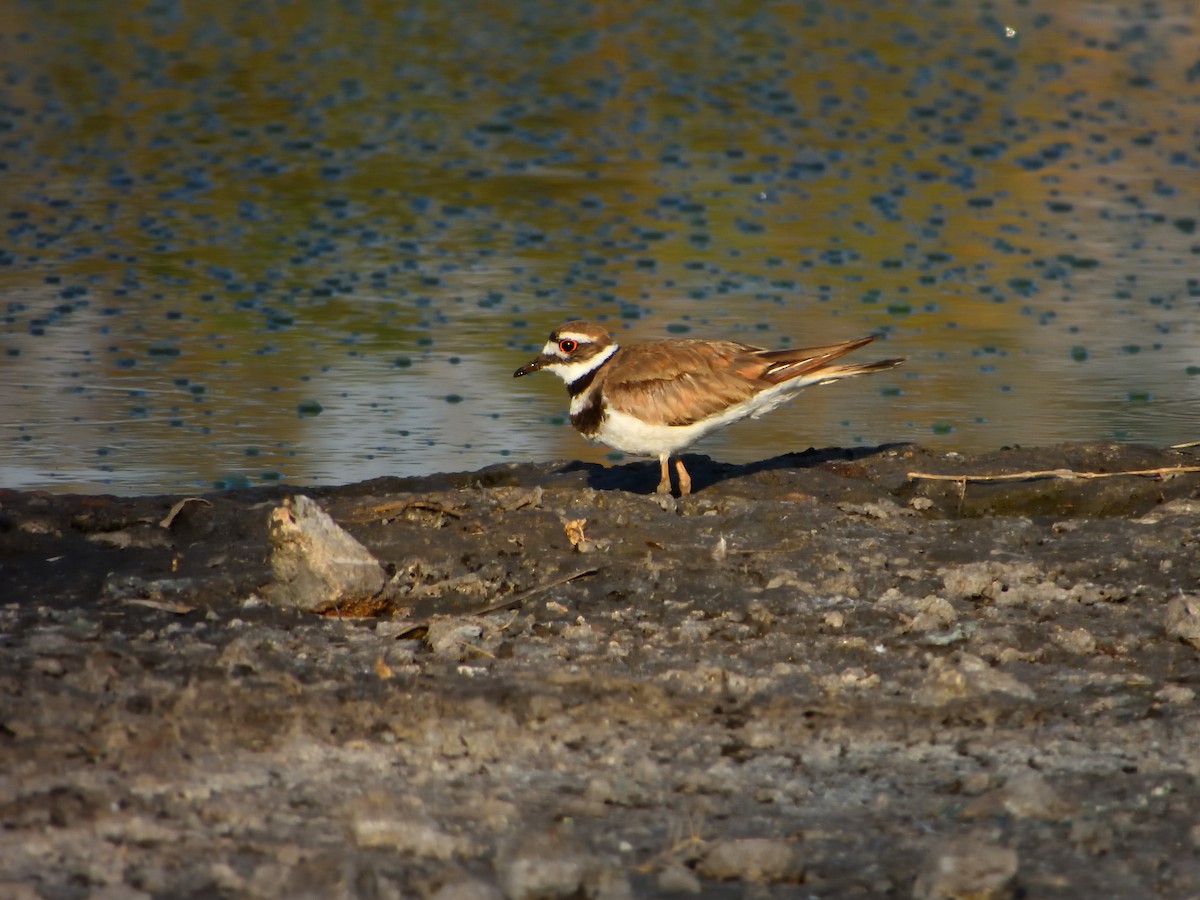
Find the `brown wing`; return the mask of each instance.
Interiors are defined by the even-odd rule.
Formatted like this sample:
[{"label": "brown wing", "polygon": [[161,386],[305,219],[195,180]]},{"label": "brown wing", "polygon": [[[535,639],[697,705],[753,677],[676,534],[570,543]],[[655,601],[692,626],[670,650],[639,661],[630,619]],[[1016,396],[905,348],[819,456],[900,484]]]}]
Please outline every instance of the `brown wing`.
[{"label": "brown wing", "polygon": [[731,341],[678,340],[631,346],[618,351],[607,371],[603,389],[608,407],[637,416],[653,424],[686,425],[702,420],[781,382],[817,371],[833,360],[873,340],[869,337],[837,344],[771,351]]},{"label": "brown wing", "polygon": [[653,424],[686,425],[703,419],[733,404],[746,400],[768,385],[756,380],[764,365],[752,362],[756,348],[732,342],[679,340],[658,342],[621,348],[614,360],[603,388],[607,405],[615,410],[636,415]]}]

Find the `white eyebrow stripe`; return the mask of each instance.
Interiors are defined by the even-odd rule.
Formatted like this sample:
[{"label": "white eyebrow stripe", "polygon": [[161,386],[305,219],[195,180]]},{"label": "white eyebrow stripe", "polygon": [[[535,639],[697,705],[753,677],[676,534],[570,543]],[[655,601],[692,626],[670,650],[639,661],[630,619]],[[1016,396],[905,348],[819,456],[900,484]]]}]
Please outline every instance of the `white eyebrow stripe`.
[{"label": "white eyebrow stripe", "polygon": [[561,332],[558,336],[559,341],[566,339],[573,340],[580,344],[590,343],[594,343],[594,340],[588,336],[573,332]]}]

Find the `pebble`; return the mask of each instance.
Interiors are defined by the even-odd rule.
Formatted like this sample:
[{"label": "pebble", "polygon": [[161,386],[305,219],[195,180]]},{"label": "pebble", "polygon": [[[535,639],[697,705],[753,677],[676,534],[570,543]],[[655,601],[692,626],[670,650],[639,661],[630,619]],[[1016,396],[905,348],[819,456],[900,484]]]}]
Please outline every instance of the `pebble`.
[{"label": "pebble", "polygon": [[1027,819],[1060,820],[1070,818],[1077,806],[1065,798],[1053,787],[1041,773],[1027,768],[1010,776],[1000,788],[981,797],[964,810],[963,816],[990,817],[1002,811],[1015,818]]},{"label": "pebble", "polygon": [[1183,641],[1194,647],[1200,648],[1200,596],[1182,594],[1168,602],[1165,614],[1165,628],[1167,635]]},{"label": "pebble", "polygon": [[1005,694],[1022,699],[1034,699],[1034,691],[1015,677],[991,666],[983,659],[973,654],[963,652],[958,654],[956,662],[937,657],[931,660],[923,685],[915,692],[914,701],[922,705],[938,706],[960,699],[994,692]]},{"label": "pebble", "polygon": [[1050,630],[1050,636],[1054,643],[1066,651],[1082,655],[1090,655],[1094,653],[1097,645],[1094,636],[1086,628],[1080,627],[1069,629],[1056,626]]},{"label": "pebble", "polygon": [[33,666],[34,670],[50,677],[61,677],[65,672],[65,668],[61,660],[52,657],[50,658],[40,658],[34,661]]},{"label": "pebble", "polygon": [[1179,684],[1167,684],[1155,693],[1155,699],[1163,703],[1183,705],[1191,703],[1196,697],[1195,689]]},{"label": "pebble", "polygon": [[795,842],[776,839],[758,838],[717,841],[700,860],[699,870],[702,875],[718,880],[738,879],[757,882],[799,881],[803,873],[803,863],[799,848]]},{"label": "pebble", "polygon": [[350,829],[355,843],[361,847],[383,847],[425,858],[445,860],[471,851],[468,842],[446,833],[424,815],[396,802],[392,802],[384,795],[375,795],[364,800],[351,818]]},{"label": "pebble", "polygon": [[500,850],[496,865],[505,896],[513,900],[550,900],[573,897],[582,893],[593,896],[593,892],[585,891],[585,881],[593,865],[592,857],[584,851],[571,836],[571,829],[564,825],[545,831],[536,831],[516,836],[514,844]]},{"label": "pebble", "polygon": [[701,882],[696,873],[684,865],[677,862],[669,865],[659,872],[656,880],[658,890],[664,893],[673,894],[699,894],[701,890]]},{"label": "pebble", "polygon": [[475,620],[446,617],[433,619],[428,626],[426,642],[436,656],[456,661],[461,661],[476,654],[474,648],[483,634],[482,626]]},{"label": "pebble", "polygon": [[1016,851],[979,838],[967,837],[945,843],[928,852],[913,888],[913,897],[917,900],[1005,900],[1014,896],[1018,859]]}]

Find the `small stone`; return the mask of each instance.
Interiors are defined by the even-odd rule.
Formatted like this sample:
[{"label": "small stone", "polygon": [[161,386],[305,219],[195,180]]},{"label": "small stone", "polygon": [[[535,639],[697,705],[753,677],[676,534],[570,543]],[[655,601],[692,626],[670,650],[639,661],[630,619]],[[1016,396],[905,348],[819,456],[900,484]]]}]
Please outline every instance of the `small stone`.
[{"label": "small stone", "polygon": [[514,900],[537,900],[572,897],[578,893],[584,876],[584,865],[582,860],[574,857],[556,858],[546,858],[532,855],[518,857],[504,866],[502,877],[505,894]]},{"label": "small stone", "polygon": [[1196,693],[1194,689],[1180,684],[1167,684],[1155,693],[1155,699],[1162,703],[1184,705],[1191,703],[1195,699]]},{"label": "small stone", "polygon": [[1005,694],[1022,699],[1032,699],[1036,696],[1033,690],[1013,676],[992,667],[980,657],[965,652],[959,654],[954,662],[938,657],[931,659],[924,685],[915,692],[914,700],[921,705],[940,706],[958,699],[994,692]]},{"label": "small stone", "polygon": [[984,771],[978,771],[965,776],[962,780],[960,786],[960,791],[963,795],[970,796],[978,796],[991,788],[993,784],[992,776],[988,773]]},{"label": "small stone", "polygon": [[973,563],[948,570],[943,576],[943,583],[950,596],[956,599],[972,599],[989,595],[996,581],[995,575],[987,563]]},{"label": "small stone", "polygon": [[720,841],[711,847],[700,862],[699,869],[704,876],[720,880],[737,879],[758,882],[769,882],[800,881],[804,870],[799,849],[795,843],[777,839],[752,838]]},{"label": "small stone", "polygon": [[1086,629],[1081,627],[1072,629],[1057,627],[1051,631],[1051,639],[1061,648],[1069,652],[1088,656],[1096,651],[1096,641],[1093,635]]},{"label": "small stone", "polygon": [[595,900],[633,900],[632,888],[625,873],[614,867],[603,865],[593,865],[585,875],[583,890],[584,895]]},{"label": "small stone", "polygon": [[39,658],[33,662],[33,670],[51,677],[60,677],[65,673],[65,669],[61,660],[54,658]]},{"label": "small stone", "polygon": [[1018,867],[1018,857],[1016,851],[976,838],[965,838],[948,842],[929,851],[914,885],[913,895],[916,900],[1006,900],[1014,895],[1014,882]]},{"label": "small stone", "polygon": [[617,797],[611,781],[607,778],[602,776],[594,776],[588,780],[584,793],[588,799],[601,803],[612,803]]},{"label": "small stone", "polygon": [[922,632],[942,629],[958,620],[958,614],[951,603],[947,599],[934,595],[929,595],[910,604],[909,611],[915,615],[906,625],[904,631]]},{"label": "small stone", "polygon": [[861,667],[847,667],[837,675],[839,681],[844,687],[858,689],[875,688],[879,686],[881,682],[880,676]]},{"label": "small stone", "polygon": [[1021,605],[1066,594],[1051,583],[1047,583],[1035,566],[1028,563],[1003,563],[995,561],[969,563],[943,571],[943,583],[949,598],[961,600],[984,599],[1003,605]]},{"label": "small stone", "polygon": [[467,853],[470,849],[466,841],[445,833],[432,820],[400,803],[392,803],[384,796],[370,797],[360,805],[351,817],[350,832],[359,847],[388,848],[420,857],[444,860]]},{"label": "small stone", "polygon": [[452,617],[440,617],[434,619],[429,623],[425,641],[436,656],[455,661],[461,661],[475,654],[474,649],[482,635],[482,627],[477,620],[463,619]]},{"label": "small stone", "polygon": [[964,811],[964,815],[974,815],[984,817],[992,816],[1001,810],[1018,819],[1062,820],[1070,817],[1075,812],[1075,806],[1054,789],[1041,773],[1027,769],[1010,776],[1001,788],[982,797]]},{"label": "small stone", "polygon": [[1195,647],[1200,648],[1200,596],[1182,594],[1167,603],[1165,618],[1165,629],[1168,636],[1177,638]]},{"label": "small stone", "polygon": [[584,893],[584,883],[592,866],[592,858],[577,845],[567,827],[560,826],[548,831],[516,834],[513,838],[515,843],[500,850],[496,865],[503,891],[510,900],[550,900],[573,897]]},{"label": "small stone", "polygon": [[910,511],[892,501],[884,499],[883,500],[860,503],[843,502],[836,505],[839,510],[849,515],[854,515],[883,520],[887,520],[902,516],[910,516],[914,514]]},{"label": "small stone", "polygon": [[680,863],[676,862],[669,865],[660,872],[657,877],[657,884],[658,890],[664,893],[689,894],[699,894],[701,890],[701,883],[699,878],[692,870]]}]

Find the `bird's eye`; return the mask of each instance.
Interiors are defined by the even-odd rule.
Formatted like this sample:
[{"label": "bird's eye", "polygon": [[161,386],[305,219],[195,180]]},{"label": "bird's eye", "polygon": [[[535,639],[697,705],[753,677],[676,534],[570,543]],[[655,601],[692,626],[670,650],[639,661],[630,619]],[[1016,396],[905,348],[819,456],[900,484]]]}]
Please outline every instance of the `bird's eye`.
[{"label": "bird's eye", "polygon": [[571,354],[576,350],[578,345],[577,341],[565,337],[558,342],[558,346],[561,351],[566,354]]}]

